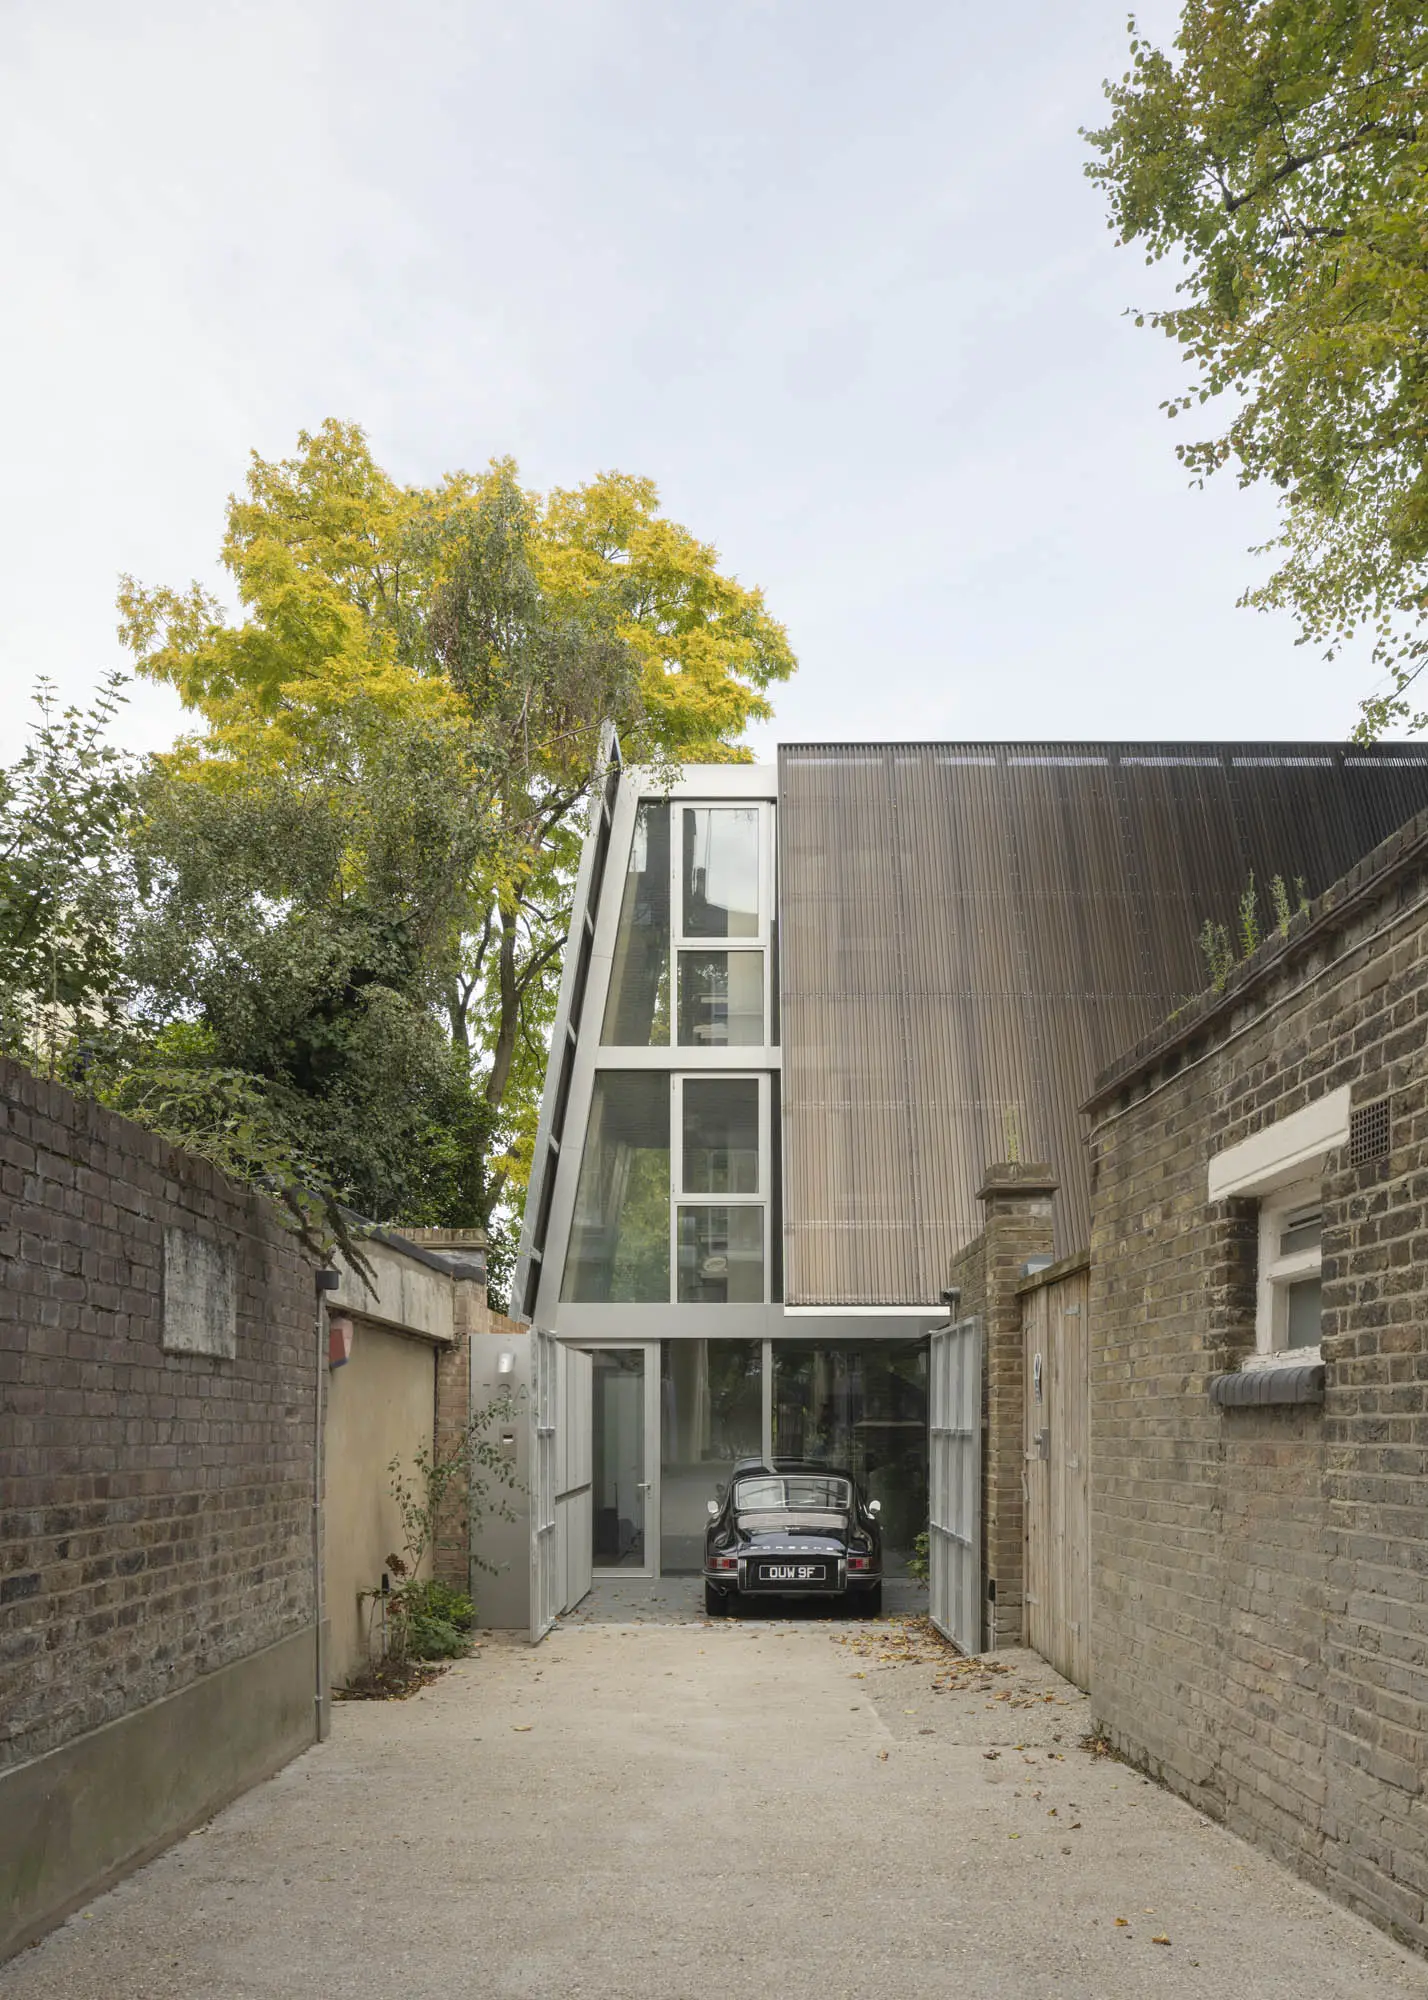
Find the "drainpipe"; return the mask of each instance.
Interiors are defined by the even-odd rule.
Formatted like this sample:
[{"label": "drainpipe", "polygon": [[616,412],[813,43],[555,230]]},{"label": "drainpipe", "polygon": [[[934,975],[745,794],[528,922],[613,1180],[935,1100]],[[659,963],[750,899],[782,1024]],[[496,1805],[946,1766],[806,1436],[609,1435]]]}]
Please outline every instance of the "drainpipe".
[{"label": "drainpipe", "polygon": [[329,1346],[325,1294],[335,1291],[341,1283],[338,1271],[323,1268],[315,1273],[316,1299],[312,1519],[313,1598],[315,1643],[314,1662],[314,1706],[315,1742],[325,1741],[330,1733],[331,1710],[325,1623],[324,1559],[324,1398],[329,1362]]}]

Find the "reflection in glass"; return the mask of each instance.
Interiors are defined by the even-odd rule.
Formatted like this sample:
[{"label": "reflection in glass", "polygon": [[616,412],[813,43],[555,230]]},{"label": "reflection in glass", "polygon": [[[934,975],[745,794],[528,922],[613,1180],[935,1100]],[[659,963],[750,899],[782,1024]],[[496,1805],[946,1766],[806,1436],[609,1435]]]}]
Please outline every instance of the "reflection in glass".
[{"label": "reflection in glass", "polygon": [[755,951],[684,951],[679,954],[678,993],[678,1041],[683,1045],[718,1046],[755,1046],[763,1043],[763,954]]},{"label": "reflection in glass", "polygon": [[579,1179],[561,1297],[582,1302],[667,1302],[669,1297],[670,1083],[662,1071],[608,1071],[597,1073]]},{"label": "reflection in glass", "polygon": [[644,1353],[638,1349],[596,1350],[592,1354],[591,1406],[592,1410],[592,1559],[594,1568],[643,1568],[645,1560]]},{"label": "reflection in glass", "polygon": [[759,1084],[757,1078],[685,1078],[682,1115],[683,1181],[681,1192],[688,1194],[751,1194],[759,1192]]},{"label": "reflection in glass", "polygon": [[695,1573],[701,1568],[708,1500],[720,1497],[735,1459],[760,1453],[762,1440],[761,1341],[682,1339],[662,1342],[661,1407],[661,1569],[666,1573]]},{"label": "reflection in glass", "polygon": [[670,810],[667,803],[647,801],[639,806],[621,905],[601,1039],[605,1045],[664,1046],[669,1043]]},{"label": "reflection in glass", "polygon": [[881,1524],[888,1552],[905,1555],[927,1524],[927,1341],[916,1341],[774,1342],[772,1401],[773,1449],[776,1456],[807,1459],[853,1473],[868,1495],[882,1502]]},{"label": "reflection in glass", "polygon": [[691,937],[756,937],[759,932],[759,808],[719,806],[683,809],[683,935]]},{"label": "reflection in glass", "polygon": [[758,1303],[764,1299],[763,1249],[764,1211],[762,1204],[681,1207],[678,1212],[678,1300],[682,1303]]},{"label": "reflection in glass", "polygon": [[1287,1308],[1286,1347],[1293,1348],[1318,1345],[1322,1330],[1322,1282],[1318,1276],[1291,1284],[1287,1288]]},{"label": "reflection in glass", "polygon": [[1281,1227],[1279,1235],[1279,1255],[1284,1256],[1319,1247],[1322,1241],[1322,1212],[1316,1209],[1297,1212],[1287,1217]]}]

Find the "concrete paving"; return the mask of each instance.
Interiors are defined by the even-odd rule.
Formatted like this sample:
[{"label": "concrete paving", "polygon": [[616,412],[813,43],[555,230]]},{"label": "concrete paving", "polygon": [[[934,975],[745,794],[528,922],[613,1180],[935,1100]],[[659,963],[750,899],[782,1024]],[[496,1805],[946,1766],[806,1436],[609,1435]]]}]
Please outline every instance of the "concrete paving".
[{"label": "concrete paving", "polygon": [[[571,1625],[622,1623],[703,1623],[705,1616],[702,1579],[698,1576],[674,1576],[651,1580],[606,1576],[597,1580],[589,1594],[564,1622]],[[884,1583],[883,1610],[884,1616],[914,1617],[927,1611],[927,1586],[909,1577],[889,1575]],[[760,1602],[749,1600],[740,1613],[747,1620],[787,1617],[788,1606],[776,1598]],[[843,1610],[834,1599],[823,1605],[801,1604],[798,1613],[801,1620],[838,1618]]]},{"label": "concrete paving", "polygon": [[612,1996],[614,2000],[785,2000],[957,1995],[960,2000],[1139,2000],[1232,1994],[1239,2000],[1428,2000],[1428,1966],[1124,1766],[1081,1749],[1087,1703],[1028,1653],[960,1663],[920,1626],[775,1619],[709,1622],[680,1617],[567,1620],[539,1650],[495,1639],[408,1703],[339,1705],[332,1737],[0,1972],[2,2000],[345,2000],[460,2000],[460,1996]]}]

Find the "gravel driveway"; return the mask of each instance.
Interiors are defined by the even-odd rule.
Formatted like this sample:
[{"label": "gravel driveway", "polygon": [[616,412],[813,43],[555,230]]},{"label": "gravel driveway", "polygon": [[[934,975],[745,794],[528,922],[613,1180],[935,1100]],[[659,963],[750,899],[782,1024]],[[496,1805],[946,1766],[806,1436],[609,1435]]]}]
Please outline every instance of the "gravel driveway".
[{"label": "gravel driveway", "polygon": [[588,1616],[558,1629],[540,1650],[495,1639],[408,1703],[339,1705],[332,1737],[0,1972],[2,2000],[196,2000],[201,1996],[461,2000],[461,1996],[612,1996],[612,2000],[955,1995],[972,2000],[1141,2000],[1184,1995],[1372,2000],[1428,1995],[1428,1967],[1122,1765],[1082,1749],[1087,1704],[1029,1653],[960,1663],[919,1625],[810,1621],[601,1623]]}]

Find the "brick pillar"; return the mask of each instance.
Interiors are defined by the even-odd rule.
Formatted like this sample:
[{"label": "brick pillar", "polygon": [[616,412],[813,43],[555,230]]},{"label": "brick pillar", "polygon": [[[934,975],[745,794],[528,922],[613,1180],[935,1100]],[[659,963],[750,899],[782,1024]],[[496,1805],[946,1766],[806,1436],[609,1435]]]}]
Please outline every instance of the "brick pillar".
[{"label": "brick pillar", "polygon": [[989,1648],[1023,1644],[1025,1543],[1024,1500],[1024,1356],[1020,1298],[1016,1289],[1029,1259],[1053,1254],[1053,1197],[1059,1185],[1049,1165],[1012,1163],[988,1166],[979,1193],[985,1215],[984,1393],[983,1546],[988,1595],[986,1627]]},{"label": "brick pillar", "polygon": [[[485,1232],[479,1229],[406,1228],[400,1232],[409,1241],[442,1256],[452,1274],[455,1340],[450,1348],[437,1351],[434,1420],[434,1456],[439,1460],[455,1452],[470,1421],[470,1337],[487,1328]],[[433,1555],[433,1574],[462,1591],[471,1586],[467,1499],[464,1482],[454,1482],[440,1517]]]}]

